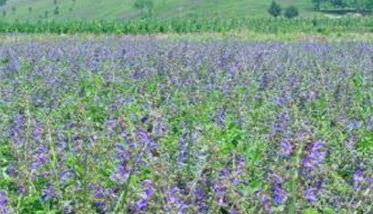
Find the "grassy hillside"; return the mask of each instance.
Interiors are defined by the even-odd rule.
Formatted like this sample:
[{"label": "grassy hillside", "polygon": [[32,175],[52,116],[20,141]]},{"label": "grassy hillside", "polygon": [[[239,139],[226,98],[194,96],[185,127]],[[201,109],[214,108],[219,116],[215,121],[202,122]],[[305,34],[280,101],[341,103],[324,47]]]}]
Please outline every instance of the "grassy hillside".
[{"label": "grassy hillside", "polygon": [[[134,7],[135,0],[107,0],[103,1],[79,0],[8,0],[7,4],[0,9],[2,12],[1,19],[6,21],[21,20],[19,21],[32,20],[32,21],[49,19],[58,20],[90,20],[95,19],[104,20],[123,19],[128,20],[143,18],[147,13],[140,9]],[[194,16],[203,17],[258,17],[268,16],[267,11],[268,6],[272,0],[185,0],[153,0],[152,18],[163,19]],[[283,6],[294,5],[298,7],[301,15],[305,16],[313,14],[311,0],[278,0]],[[56,7],[59,7],[56,13]]]}]

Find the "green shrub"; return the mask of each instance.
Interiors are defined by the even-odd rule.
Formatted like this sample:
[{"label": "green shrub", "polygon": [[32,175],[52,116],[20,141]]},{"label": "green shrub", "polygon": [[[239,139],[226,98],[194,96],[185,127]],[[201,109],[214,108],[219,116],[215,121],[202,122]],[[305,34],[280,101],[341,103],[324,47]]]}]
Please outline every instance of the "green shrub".
[{"label": "green shrub", "polygon": [[0,6],[2,6],[6,4],[7,0],[0,0]]},{"label": "green shrub", "polygon": [[282,8],[281,7],[277,2],[273,1],[272,2],[268,10],[268,12],[271,16],[276,17],[280,16],[282,12]]},{"label": "green shrub", "polygon": [[285,10],[284,15],[285,17],[290,19],[298,16],[299,14],[298,9],[294,6],[290,6]]},{"label": "green shrub", "polygon": [[134,6],[135,8],[140,9],[149,9],[153,8],[153,4],[152,0],[136,0]]}]

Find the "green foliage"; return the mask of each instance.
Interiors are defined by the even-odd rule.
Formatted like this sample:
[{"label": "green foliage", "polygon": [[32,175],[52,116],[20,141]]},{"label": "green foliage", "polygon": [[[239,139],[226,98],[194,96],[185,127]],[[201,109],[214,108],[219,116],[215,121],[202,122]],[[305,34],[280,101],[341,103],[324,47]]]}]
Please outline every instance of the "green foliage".
[{"label": "green foliage", "polygon": [[[280,33],[302,32],[305,33],[352,32],[356,33],[363,32],[372,32],[373,19],[369,17],[347,17],[339,19],[319,18],[309,19],[305,18],[291,19],[253,18],[227,19],[191,19],[187,20],[185,19],[159,20],[147,19],[136,21],[129,21],[125,22],[119,21],[93,21],[89,22],[83,21],[68,22],[45,21],[36,23],[26,22],[0,22],[0,32],[47,33],[57,33],[61,34],[72,33],[98,33],[131,34],[171,33],[213,32],[230,32],[240,30],[248,30],[252,32],[265,33],[271,33],[275,34]],[[47,10],[44,14],[47,18],[49,14]]]},{"label": "green foliage", "polygon": [[313,6],[314,6],[314,10],[319,11],[321,6],[322,0],[312,0]]},{"label": "green foliage", "polygon": [[298,16],[299,14],[298,10],[295,6],[291,6],[287,8],[286,7],[284,14],[285,17],[290,19]]},{"label": "green foliage", "polygon": [[136,0],[134,4],[134,7],[138,9],[149,9],[153,8],[153,1],[151,0]]},{"label": "green foliage", "polygon": [[276,17],[281,16],[282,10],[281,6],[276,2],[274,1],[273,0],[268,10],[268,12],[271,16]]},{"label": "green foliage", "polygon": [[59,15],[60,11],[59,13],[59,7],[57,5],[54,10],[54,15]]},{"label": "green foliage", "polygon": [[312,5],[313,3],[315,11],[319,11],[322,9],[327,12],[331,10],[341,10],[341,12],[351,12],[368,13],[372,11],[373,9],[373,0],[312,0]]},{"label": "green foliage", "polygon": [[7,0],[0,0],[0,6],[2,6],[6,4]]}]

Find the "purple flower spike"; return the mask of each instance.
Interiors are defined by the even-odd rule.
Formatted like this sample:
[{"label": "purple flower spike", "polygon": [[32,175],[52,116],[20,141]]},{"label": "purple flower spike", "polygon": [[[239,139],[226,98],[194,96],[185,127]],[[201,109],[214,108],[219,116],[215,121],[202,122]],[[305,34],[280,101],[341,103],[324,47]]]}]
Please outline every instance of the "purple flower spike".
[{"label": "purple flower spike", "polygon": [[280,186],[275,186],[273,191],[274,201],[279,205],[283,204],[287,201],[288,197],[288,193]]},{"label": "purple flower spike", "polygon": [[43,191],[42,199],[45,201],[47,201],[57,198],[57,194],[56,190],[53,185],[48,184],[46,188]]},{"label": "purple flower spike", "polygon": [[303,166],[307,169],[311,171],[315,170],[320,165],[323,163],[326,157],[326,146],[325,142],[319,140],[312,144],[311,148],[308,151],[308,153],[306,157],[303,161]]},{"label": "purple flower spike", "polygon": [[318,190],[315,188],[308,188],[305,192],[304,194],[306,199],[311,203],[313,203],[317,202],[318,198],[318,192],[317,194]]},{"label": "purple flower spike", "polygon": [[130,173],[130,169],[129,171],[125,165],[119,165],[117,169],[117,170],[114,175],[111,176],[111,178],[112,180],[122,184],[126,182],[129,177]]},{"label": "purple flower spike", "polygon": [[365,179],[364,175],[364,171],[359,169],[359,170],[356,171],[353,176],[353,184],[355,188],[357,188],[363,183]]},{"label": "purple flower spike", "polygon": [[24,134],[26,126],[26,119],[24,115],[20,114],[16,117],[13,128],[11,130],[11,136],[14,143],[18,146],[22,145],[24,142]]},{"label": "purple flower spike", "polygon": [[47,147],[45,146],[40,146],[38,150],[37,150],[33,156],[33,162],[31,165],[31,169],[32,171],[36,171],[38,170],[49,163],[49,151]]},{"label": "purple flower spike", "polygon": [[260,193],[257,193],[257,197],[258,196],[263,208],[264,209],[266,213],[272,213],[273,211],[272,207],[271,198],[266,194],[262,192],[258,192]]},{"label": "purple flower spike", "polygon": [[290,140],[286,139],[285,139],[280,142],[280,154],[285,157],[290,157],[292,155],[293,151],[293,146]]},{"label": "purple flower spike", "polygon": [[143,187],[144,191],[142,195],[141,199],[138,200],[133,207],[133,212],[136,213],[140,213],[147,210],[149,207],[150,200],[152,199],[155,194],[155,189],[153,185],[153,182],[149,180],[145,180],[143,183]]},{"label": "purple flower spike", "polygon": [[0,213],[3,214],[10,214],[10,211],[8,205],[9,207],[9,200],[7,194],[4,192],[0,191]]}]

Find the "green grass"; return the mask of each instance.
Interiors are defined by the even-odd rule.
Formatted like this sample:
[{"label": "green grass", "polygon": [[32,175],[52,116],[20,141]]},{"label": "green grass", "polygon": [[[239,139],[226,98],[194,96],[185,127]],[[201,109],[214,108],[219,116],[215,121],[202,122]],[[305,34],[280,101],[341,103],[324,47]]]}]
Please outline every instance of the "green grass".
[{"label": "green grass", "polygon": [[[117,19],[126,20],[139,19],[145,16],[141,10],[134,8],[134,0],[108,0],[102,1],[80,0],[72,1],[74,0],[58,0],[59,15],[54,15],[53,12],[56,6],[53,0],[8,0],[7,4],[0,9],[0,11],[6,11],[6,16],[1,16],[1,20],[10,21],[18,20],[23,21],[29,20],[33,21],[49,19],[58,20],[113,20]],[[153,0],[154,6],[152,17],[159,19],[168,19],[178,17],[203,17],[207,18],[212,17],[230,18],[241,17],[259,17],[268,16],[267,11],[268,6],[272,0],[202,0]],[[305,16],[316,15],[312,10],[311,0],[278,0],[279,3],[285,7],[293,4],[299,8],[301,16]],[[48,18],[45,18],[45,11],[48,11]],[[15,7],[15,11],[11,10]],[[28,8],[32,8],[31,12]]]}]

